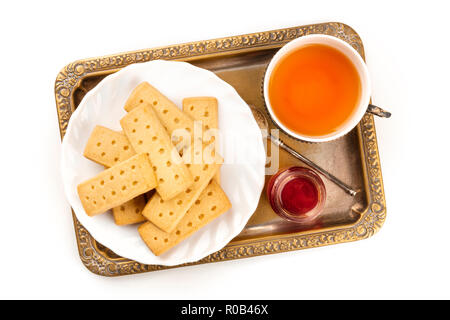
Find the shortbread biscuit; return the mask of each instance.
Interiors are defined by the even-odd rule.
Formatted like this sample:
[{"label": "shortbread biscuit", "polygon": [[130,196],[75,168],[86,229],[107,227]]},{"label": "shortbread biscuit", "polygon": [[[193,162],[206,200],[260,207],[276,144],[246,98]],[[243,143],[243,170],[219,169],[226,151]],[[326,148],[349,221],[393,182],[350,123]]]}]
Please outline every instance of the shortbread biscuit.
[{"label": "shortbread biscuit", "polygon": [[193,118],[193,119],[198,121],[202,121],[206,131],[211,128],[218,129],[218,100],[214,97],[187,97],[189,98],[184,98],[182,103],[183,107],[183,111]]},{"label": "shortbread biscuit", "polygon": [[157,191],[163,200],[168,200],[174,197],[181,192],[184,192],[194,181],[192,175],[184,163],[171,142],[168,134],[159,120],[153,109],[149,105],[142,104],[128,113],[120,122],[123,129],[133,147],[136,152],[148,154],[158,181]]},{"label": "shortbread biscuit", "polygon": [[111,167],[130,158],[136,154],[127,138],[123,133],[112,130],[102,126],[96,126],[92,132],[86,145],[84,152],[85,157],[106,167]]},{"label": "shortbread biscuit", "polygon": [[100,173],[96,176],[78,185],[77,189],[79,197],[86,212],[90,217],[104,212],[112,208],[120,205],[156,187],[157,182],[150,162],[146,153],[140,153],[125,161]]},{"label": "shortbread biscuit", "polygon": [[[182,103],[183,107],[183,111],[193,118],[196,121],[201,121],[203,126],[206,134],[211,129],[219,130],[218,115],[218,100],[214,97],[187,97],[189,98],[184,98]],[[214,178],[220,185],[220,170],[218,170]],[[218,142],[216,138],[213,145],[214,150],[218,150]],[[204,139],[209,140],[215,138],[212,136],[210,137],[204,137]]]},{"label": "shortbread biscuit", "polygon": [[117,207],[112,208],[112,212],[116,225],[126,225],[138,223],[148,220],[141,214],[144,208],[147,203],[155,193],[154,189],[150,191],[124,203]]},{"label": "shortbread biscuit", "polygon": [[146,204],[146,200],[143,194],[133,199],[124,203],[119,206],[112,209],[114,220],[117,225],[126,225],[138,223],[146,221],[146,218],[142,215],[142,211]]},{"label": "shortbread biscuit", "polygon": [[165,201],[156,194],[147,204],[142,213],[148,220],[164,231],[169,233],[174,230],[175,227],[198,198],[220,167],[220,161],[212,164],[193,164],[189,165],[190,172],[194,177],[194,183],[183,192],[179,194],[175,197],[167,201]]},{"label": "shortbread biscuit", "polygon": [[[192,137],[194,130],[194,126],[193,119],[185,113],[170,100],[159,91],[147,82],[143,82],[135,88],[125,104],[125,110],[129,112],[133,109],[143,104],[147,104],[152,106],[161,122],[170,134],[171,136],[176,129],[185,129]],[[174,137],[174,141],[178,145],[182,143],[188,147],[190,146],[191,141],[180,141]]]},{"label": "shortbread biscuit", "polygon": [[161,230],[149,221],[139,226],[138,230],[142,238],[151,251],[157,256],[162,254],[179,243],[210,222],[231,208],[231,204],[226,195],[217,183],[213,180],[204,190],[193,206],[192,206],[181,220],[176,228],[171,233],[167,233]]},{"label": "shortbread biscuit", "polygon": [[[135,153],[125,134],[110,129],[102,126],[96,126],[92,132],[84,151],[84,156],[89,159],[102,165],[108,168],[128,159],[136,154]],[[112,208],[113,215],[117,225],[124,225],[138,223],[146,220],[144,216],[141,213],[146,203],[144,195],[142,195],[124,203],[118,207]]]}]

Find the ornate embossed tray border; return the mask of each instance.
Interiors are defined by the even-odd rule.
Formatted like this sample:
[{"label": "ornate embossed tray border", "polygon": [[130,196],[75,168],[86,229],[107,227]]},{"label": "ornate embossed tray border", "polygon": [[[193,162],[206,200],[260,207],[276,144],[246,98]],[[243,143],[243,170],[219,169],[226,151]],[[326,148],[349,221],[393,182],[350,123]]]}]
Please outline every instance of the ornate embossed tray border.
[{"label": "ornate embossed tray border", "polygon": [[[304,35],[318,33],[333,35],[348,42],[364,57],[364,49],[361,39],[355,31],[345,24],[332,22],[276,30],[162,47],[76,61],[68,65],[58,74],[55,84],[55,95],[61,138],[63,138],[71,115],[75,108],[72,94],[84,77],[112,72],[130,64],[159,59],[188,61],[199,56],[233,53],[279,47],[291,40]],[[365,174],[365,181],[369,206],[356,223],[352,225],[297,233],[283,236],[272,236],[249,242],[244,241],[232,242],[218,252],[214,253],[195,263],[186,264],[180,266],[222,261],[328,245],[365,239],[371,236],[379,230],[385,221],[386,210],[382,176],[374,120],[372,115],[366,114],[358,126],[358,131]],[[80,223],[73,213],[73,218],[80,257],[84,265],[94,273],[105,276],[116,276],[167,269],[170,267],[155,265],[145,265],[116,255],[112,251],[98,243]]]}]

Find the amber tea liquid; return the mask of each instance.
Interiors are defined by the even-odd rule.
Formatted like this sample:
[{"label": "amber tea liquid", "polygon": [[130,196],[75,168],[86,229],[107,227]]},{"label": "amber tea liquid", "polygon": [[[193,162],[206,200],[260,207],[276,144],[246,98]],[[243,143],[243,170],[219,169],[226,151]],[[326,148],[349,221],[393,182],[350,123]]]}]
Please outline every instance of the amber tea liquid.
[{"label": "amber tea liquid", "polygon": [[352,115],[356,110],[361,94],[361,82],[358,72],[352,62],[343,53],[329,46],[320,44],[312,44],[300,48],[290,53],[277,63],[270,77],[268,90],[270,103],[277,118],[289,129],[301,135],[315,137],[324,136],[336,132]]}]

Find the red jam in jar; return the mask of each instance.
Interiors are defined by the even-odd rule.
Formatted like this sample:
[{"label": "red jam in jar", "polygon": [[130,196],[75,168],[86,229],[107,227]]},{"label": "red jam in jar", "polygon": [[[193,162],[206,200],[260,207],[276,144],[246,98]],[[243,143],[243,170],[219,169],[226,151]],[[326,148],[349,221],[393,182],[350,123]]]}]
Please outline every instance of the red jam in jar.
[{"label": "red jam in jar", "polygon": [[313,221],[319,216],[323,209],[326,197],[326,191],[322,179],[313,171],[307,168],[301,167],[291,167],[286,169],[281,170],[270,179],[267,188],[267,195],[273,209],[280,216],[288,220],[301,223],[309,223]]}]

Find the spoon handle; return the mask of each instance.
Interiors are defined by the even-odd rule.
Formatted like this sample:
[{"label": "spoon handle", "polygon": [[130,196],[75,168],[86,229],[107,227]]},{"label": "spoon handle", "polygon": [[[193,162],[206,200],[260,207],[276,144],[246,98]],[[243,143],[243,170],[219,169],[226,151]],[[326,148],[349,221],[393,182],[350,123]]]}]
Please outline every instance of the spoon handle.
[{"label": "spoon handle", "polygon": [[391,117],[391,113],[377,106],[370,104],[369,104],[367,109],[367,113],[368,112],[374,115],[384,118],[389,118]]},{"label": "spoon handle", "polygon": [[318,171],[323,175],[340,187],[347,193],[352,196],[355,196],[357,192],[348,185],[343,182],[336,177],[325,170],[310,160],[293,149],[287,145],[281,140],[269,134],[269,136],[272,142],[285,150],[293,156],[302,161],[311,167]]}]

